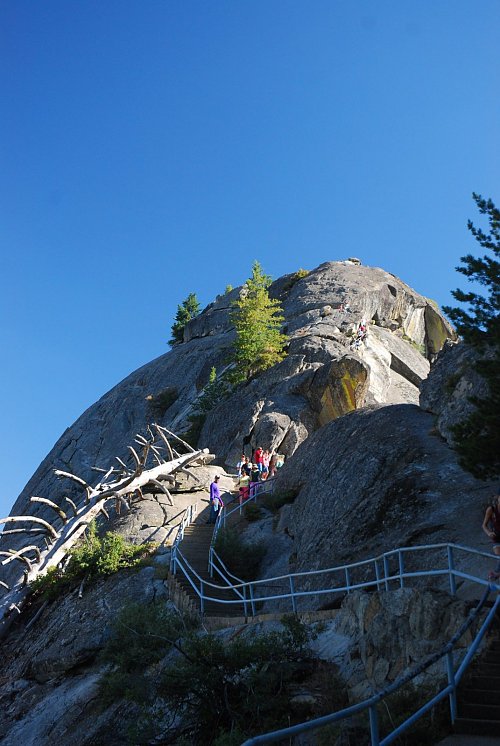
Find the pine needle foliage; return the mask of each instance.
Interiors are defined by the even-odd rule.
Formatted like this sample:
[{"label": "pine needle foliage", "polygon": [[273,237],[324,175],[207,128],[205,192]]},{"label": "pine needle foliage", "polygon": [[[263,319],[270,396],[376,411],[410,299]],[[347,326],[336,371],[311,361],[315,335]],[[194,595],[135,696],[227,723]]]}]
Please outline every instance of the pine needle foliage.
[{"label": "pine needle foliage", "polygon": [[183,343],[183,338],[184,328],[189,321],[200,313],[200,305],[195,293],[190,293],[184,301],[178,305],[174,323],[171,328],[172,336],[169,342],[170,346],[172,346],[177,343]]},{"label": "pine needle foliage", "polygon": [[444,311],[455,324],[458,331],[465,341],[478,349],[481,356],[475,367],[488,384],[489,398],[471,397],[470,401],[475,405],[475,410],[468,418],[453,428],[455,442],[462,466],[475,476],[484,479],[500,475],[500,261],[500,211],[490,199],[486,200],[473,192],[473,197],[481,214],[487,215],[489,223],[489,232],[485,232],[468,220],[468,228],[482,248],[493,253],[477,258],[469,254],[461,258],[462,265],[456,270],[488,290],[488,295],[484,296],[474,291],[467,292],[457,289],[451,293],[459,303],[468,304],[468,308],[444,307]]},{"label": "pine needle foliage", "polygon": [[285,356],[284,349],[288,338],[280,331],[284,318],[280,302],[269,297],[268,289],[272,279],[264,273],[259,262],[254,261],[252,271],[252,275],[247,281],[239,299],[235,301],[231,319],[235,327],[237,336],[235,343],[233,361],[235,365],[230,377],[234,383],[244,382],[281,361]]}]

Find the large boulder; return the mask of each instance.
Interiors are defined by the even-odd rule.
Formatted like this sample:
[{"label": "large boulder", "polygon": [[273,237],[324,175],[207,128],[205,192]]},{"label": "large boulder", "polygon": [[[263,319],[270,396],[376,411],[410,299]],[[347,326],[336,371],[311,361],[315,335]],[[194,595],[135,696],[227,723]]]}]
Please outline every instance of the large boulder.
[{"label": "large boulder", "polygon": [[[453,452],[435,429],[433,417],[412,404],[367,408],[353,412],[328,424],[313,434],[301,445],[279,473],[276,488],[278,492],[299,491],[293,505],[284,507],[279,527],[289,537],[287,558],[283,557],[281,571],[326,568],[368,558],[397,547],[452,542],[491,552],[491,545],[481,529],[485,505],[492,492],[492,485],[477,480],[461,469]],[[486,577],[492,561],[476,557],[460,557],[463,569],[475,569]],[[430,555],[421,559],[423,563],[434,561],[435,557]]]}]

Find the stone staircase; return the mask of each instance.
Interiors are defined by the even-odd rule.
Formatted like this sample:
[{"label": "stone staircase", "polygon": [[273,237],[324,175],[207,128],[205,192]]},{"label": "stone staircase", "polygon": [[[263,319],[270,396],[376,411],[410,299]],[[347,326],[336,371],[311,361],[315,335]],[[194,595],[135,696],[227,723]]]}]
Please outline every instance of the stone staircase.
[{"label": "stone staircase", "polygon": [[[203,511],[192,524],[185,529],[184,538],[180,545],[181,553],[204,582],[216,584],[217,588],[206,586],[204,590],[205,594],[217,599],[228,601],[234,601],[237,597],[234,591],[228,590],[223,587],[223,581],[215,575],[211,578],[208,571],[208,562],[209,552],[214,526],[205,524],[209,511]],[[168,583],[172,598],[178,607],[187,613],[200,614],[200,598],[182,572],[178,572],[176,576],[170,576]],[[215,601],[204,601],[204,615],[222,617],[241,617],[245,615],[243,603],[220,604]]]},{"label": "stone staircase", "polygon": [[458,717],[455,722],[454,732],[460,734],[494,736],[498,737],[500,742],[500,634],[499,625],[500,619],[493,620],[493,626],[488,645],[463,679],[458,689]]}]

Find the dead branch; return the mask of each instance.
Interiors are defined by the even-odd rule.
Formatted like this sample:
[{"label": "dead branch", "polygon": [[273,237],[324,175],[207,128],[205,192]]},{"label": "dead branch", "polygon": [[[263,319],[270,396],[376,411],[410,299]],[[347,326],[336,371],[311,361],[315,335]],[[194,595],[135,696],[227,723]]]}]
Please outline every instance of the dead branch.
[{"label": "dead branch", "polygon": [[8,516],[8,517],[0,519],[0,523],[19,522],[32,522],[40,524],[45,527],[53,539],[57,539],[58,534],[54,528],[46,521],[40,518],[32,516]]},{"label": "dead branch", "polygon": [[[21,554],[17,553],[12,555],[12,551],[0,551],[0,556],[5,556],[9,557],[9,561],[13,560],[17,560],[23,563],[27,566],[29,573],[33,569],[31,561],[26,557]],[[5,561],[0,564],[4,565]]]},{"label": "dead branch", "polygon": [[73,516],[76,517],[77,515],[77,507],[75,503],[68,497],[66,496],[64,499],[69,503],[71,507],[73,512]]},{"label": "dead branch", "polygon": [[202,480],[196,475],[187,469],[183,467],[180,467],[179,471],[180,471],[191,477],[197,482],[201,484],[203,483],[203,480]]},{"label": "dead branch", "polygon": [[30,545],[32,546],[25,547],[19,550],[8,550],[5,552],[1,552],[0,554],[5,555],[9,555],[7,560],[3,560],[0,564],[3,566],[8,564],[12,561],[19,558],[22,555],[29,551],[34,551],[36,555],[36,562],[40,563],[41,559],[41,553],[39,548],[35,545]]},{"label": "dead branch", "polygon": [[162,493],[166,495],[169,499],[171,506],[175,505],[174,504],[172,497],[169,491],[159,480],[155,479],[150,479],[150,483],[151,483],[158,487]]},{"label": "dead branch", "polygon": [[68,519],[66,514],[57,504],[52,501],[48,499],[34,496],[33,495],[30,499],[31,502],[37,503],[41,503],[47,505],[55,511],[59,516],[65,525],[67,523]]},{"label": "dead branch", "polygon": [[90,500],[90,496],[92,489],[90,485],[86,481],[79,477],[71,473],[62,471],[62,470],[55,469],[54,472],[57,477],[62,477],[70,479],[80,485],[83,486],[86,492],[86,496],[87,502]]},{"label": "dead branch", "polygon": [[153,426],[157,431],[158,434],[164,443],[166,447],[170,457],[170,461],[174,459],[174,455],[172,449],[168,440],[159,425],[155,424]]},{"label": "dead branch", "polygon": [[166,428],[162,426],[156,425],[161,430],[181,443],[187,448],[189,452],[195,452],[195,450],[191,445],[175,434],[170,431]]},{"label": "dead branch", "polygon": [[0,580],[0,586],[4,587],[6,590],[10,591],[10,586],[8,586],[8,584]]}]

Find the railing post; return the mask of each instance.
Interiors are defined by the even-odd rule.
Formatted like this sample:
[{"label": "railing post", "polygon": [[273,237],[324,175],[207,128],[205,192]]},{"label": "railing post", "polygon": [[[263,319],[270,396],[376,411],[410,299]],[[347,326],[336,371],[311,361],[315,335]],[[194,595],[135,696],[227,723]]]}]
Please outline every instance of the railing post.
[{"label": "railing post", "polygon": [[200,610],[202,616],[204,613],[204,585],[203,581],[200,580]]},{"label": "railing post", "polygon": [[172,553],[171,562],[171,571],[174,576],[176,575],[177,569],[177,565],[176,548],[175,546]]},{"label": "railing post", "polygon": [[208,569],[210,577],[213,578],[213,548],[212,545],[209,549],[209,554]]},{"label": "railing post", "polygon": [[250,600],[251,602],[252,616],[256,616],[254,599],[253,591],[253,587],[251,583],[250,583],[248,587],[249,588]]},{"label": "railing post", "polygon": [[447,547],[448,563],[449,572],[450,592],[452,596],[456,595],[456,586],[454,572],[455,566],[454,568],[454,563],[453,552],[452,548],[449,544]]},{"label": "railing post", "polygon": [[297,613],[297,606],[295,596],[294,580],[292,575],[289,576],[290,585],[292,608],[294,613]]},{"label": "railing post", "polygon": [[446,655],[446,663],[448,683],[452,688],[452,690],[449,695],[450,710],[451,722],[453,726],[457,716],[456,690],[455,677],[453,663],[453,652],[449,651]]},{"label": "railing post", "polygon": [[346,567],[345,570],[345,574],[346,590],[349,594],[350,590],[350,575],[348,567]]},{"label": "railing post", "polygon": [[379,746],[380,741],[379,740],[378,715],[376,705],[369,706],[369,708],[370,736],[371,734],[371,746]]},{"label": "railing post", "polygon": [[386,555],[384,555],[383,558],[384,573],[385,583],[385,590],[389,592],[389,583],[388,578],[390,575],[388,559]]},{"label": "railing post", "polygon": [[377,590],[380,591],[381,580],[380,577],[380,569],[378,563],[379,562],[375,559],[374,561],[375,573],[377,584]]},{"label": "railing post", "polygon": [[404,557],[402,552],[398,550],[399,567],[400,583],[400,587],[404,589]]},{"label": "railing post", "polygon": [[247,590],[246,586],[243,586],[243,592],[244,600],[243,598],[244,612],[245,619],[246,621],[248,616],[247,607]]}]

